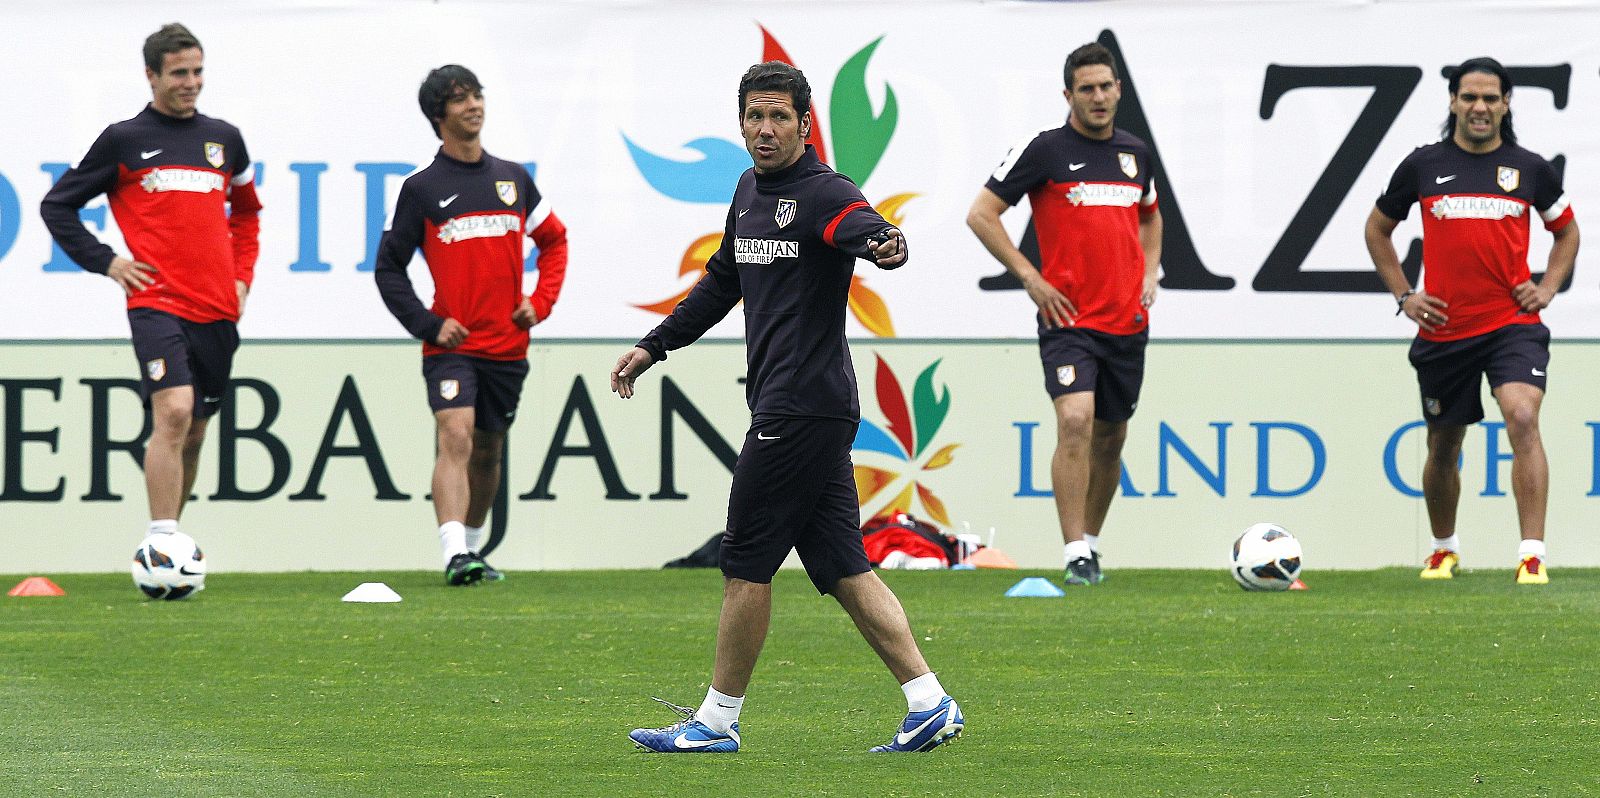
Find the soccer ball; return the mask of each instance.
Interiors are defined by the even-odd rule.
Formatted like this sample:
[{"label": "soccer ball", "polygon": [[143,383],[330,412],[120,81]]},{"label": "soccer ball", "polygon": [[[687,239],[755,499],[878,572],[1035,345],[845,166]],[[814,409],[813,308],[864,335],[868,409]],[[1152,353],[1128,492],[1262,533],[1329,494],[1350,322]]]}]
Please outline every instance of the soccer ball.
[{"label": "soccer ball", "polygon": [[168,600],[183,599],[203,589],[206,567],[202,553],[193,538],[181,532],[168,533],[154,533],[144,539],[134,553],[130,570],[135,584],[150,598]]},{"label": "soccer ball", "polygon": [[1284,528],[1270,523],[1257,523],[1245,530],[1233,544],[1231,573],[1243,589],[1250,591],[1287,591],[1299,578],[1302,567],[1302,551],[1300,543]]}]

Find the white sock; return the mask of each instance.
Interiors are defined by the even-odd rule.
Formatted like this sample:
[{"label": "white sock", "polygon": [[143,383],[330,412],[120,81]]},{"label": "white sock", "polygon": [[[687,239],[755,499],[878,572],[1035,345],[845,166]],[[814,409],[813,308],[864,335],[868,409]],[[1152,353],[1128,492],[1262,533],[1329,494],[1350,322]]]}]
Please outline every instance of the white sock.
[{"label": "white sock", "polygon": [[1079,540],[1066,543],[1064,548],[1066,561],[1070,563],[1073,560],[1081,558],[1090,558],[1092,551],[1087,541]]},{"label": "white sock", "polygon": [[444,563],[447,567],[451,559],[456,555],[468,552],[465,540],[465,527],[460,521],[449,521],[439,525],[439,536]]},{"label": "white sock", "polygon": [[484,527],[478,526],[464,525],[464,529],[465,533],[464,537],[466,547],[475,554],[481,552],[482,545],[486,539],[486,531]]},{"label": "white sock", "polygon": [[1099,551],[1098,543],[1099,541],[1099,535],[1084,534],[1083,539],[1094,553]]},{"label": "white sock", "polygon": [[170,534],[178,531],[178,521],[175,519],[159,519],[150,521],[148,532],[150,534]]},{"label": "white sock", "polygon": [[1546,546],[1544,540],[1528,539],[1524,539],[1519,543],[1518,553],[1519,559],[1531,556],[1537,557],[1542,561],[1546,559]]},{"label": "white sock", "polygon": [[935,673],[928,672],[901,685],[907,699],[909,712],[924,712],[936,708],[946,694],[939,682]]},{"label": "white sock", "polygon": [[744,698],[729,696],[718,691],[714,687],[709,689],[706,697],[694,717],[719,734],[727,734],[738,719]]},{"label": "white sock", "polygon": [[1459,554],[1461,550],[1459,538],[1457,534],[1453,534],[1446,538],[1434,538],[1433,542],[1435,550],[1444,549]]}]

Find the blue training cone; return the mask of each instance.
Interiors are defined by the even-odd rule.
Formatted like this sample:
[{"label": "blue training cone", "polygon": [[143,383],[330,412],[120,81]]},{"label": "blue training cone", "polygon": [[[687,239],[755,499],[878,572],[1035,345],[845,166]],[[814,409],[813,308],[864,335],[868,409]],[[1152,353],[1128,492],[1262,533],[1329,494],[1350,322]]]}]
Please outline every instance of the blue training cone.
[{"label": "blue training cone", "polygon": [[1021,580],[1005,592],[1005,597],[1064,597],[1064,591],[1043,577],[1029,577]]}]

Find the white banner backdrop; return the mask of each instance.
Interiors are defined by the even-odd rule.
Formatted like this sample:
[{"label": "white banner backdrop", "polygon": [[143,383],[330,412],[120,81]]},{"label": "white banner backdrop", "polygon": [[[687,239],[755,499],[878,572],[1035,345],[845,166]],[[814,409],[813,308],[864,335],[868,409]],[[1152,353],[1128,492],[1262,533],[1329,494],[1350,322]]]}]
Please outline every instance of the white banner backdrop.
[{"label": "white banner backdrop", "polygon": [[[8,5],[0,38],[0,71],[50,77],[9,81],[0,160],[0,339],[123,337],[120,292],[106,279],[78,271],[55,250],[37,214],[38,199],[108,123],[134,115],[149,98],[138,53],[144,36],[174,17],[190,25],[206,46],[207,85],[200,110],[238,124],[262,170],[263,248],[243,332],[245,338],[401,337],[371,284],[370,253],[404,174],[430,159],[437,144],[416,106],[416,87],[429,68],[455,61],[476,69],[488,89],[487,149],[534,166],[537,182],[572,232],[567,289],[540,335],[577,338],[643,334],[694,278],[746,156],[736,133],[735,83],[746,66],[781,51],[810,77],[826,156],[908,233],[912,267],[888,274],[863,267],[851,334],[911,337],[1024,337],[1032,334],[1031,303],[996,277],[1002,271],[964,226],[965,209],[1011,144],[1064,121],[1060,70],[1067,50],[1096,38],[1117,49],[1126,68],[1121,124],[1148,136],[1157,149],[1167,230],[1165,291],[1153,314],[1157,338],[1399,338],[1412,332],[1378,288],[1362,243],[1362,223],[1395,164],[1416,145],[1436,139],[1448,103],[1441,67],[1484,53],[1500,58],[1518,77],[1512,108],[1523,144],[1559,162],[1581,223],[1600,187],[1600,13],[1592,4],[1564,2],[994,3],[251,2],[165,3],[136,1]],[[1581,258],[1573,286],[1545,315],[1557,337],[1600,337],[1600,286]],[[83,216],[120,250],[120,238],[102,200]],[[1532,260],[1541,271],[1550,237],[1535,226]],[[1029,220],[1025,204],[1004,217],[1019,240]],[[1421,227],[1414,216],[1397,231],[1402,252]],[[738,311],[712,334],[739,335]],[[412,267],[425,298],[430,290],[420,258]]]}]

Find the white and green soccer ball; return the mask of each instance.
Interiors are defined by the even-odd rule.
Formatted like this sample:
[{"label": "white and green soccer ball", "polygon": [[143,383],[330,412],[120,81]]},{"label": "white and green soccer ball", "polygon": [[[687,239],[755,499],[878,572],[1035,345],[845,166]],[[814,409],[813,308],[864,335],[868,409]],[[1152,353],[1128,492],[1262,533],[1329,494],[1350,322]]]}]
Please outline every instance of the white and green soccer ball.
[{"label": "white and green soccer ball", "polygon": [[1243,589],[1250,591],[1286,591],[1299,579],[1302,568],[1302,545],[1283,527],[1269,523],[1257,523],[1245,530],[1234,542],[1232,550],[1231,574]]},{"label": "white and green soccer ball", "polygon": [[206,570],[204,556],[193,538],[181,532],[151,534],[140,543],[133,556],[131,571],[134,582],[143,593],[153,599],[166,600],[183,599],[203,589]]}]

